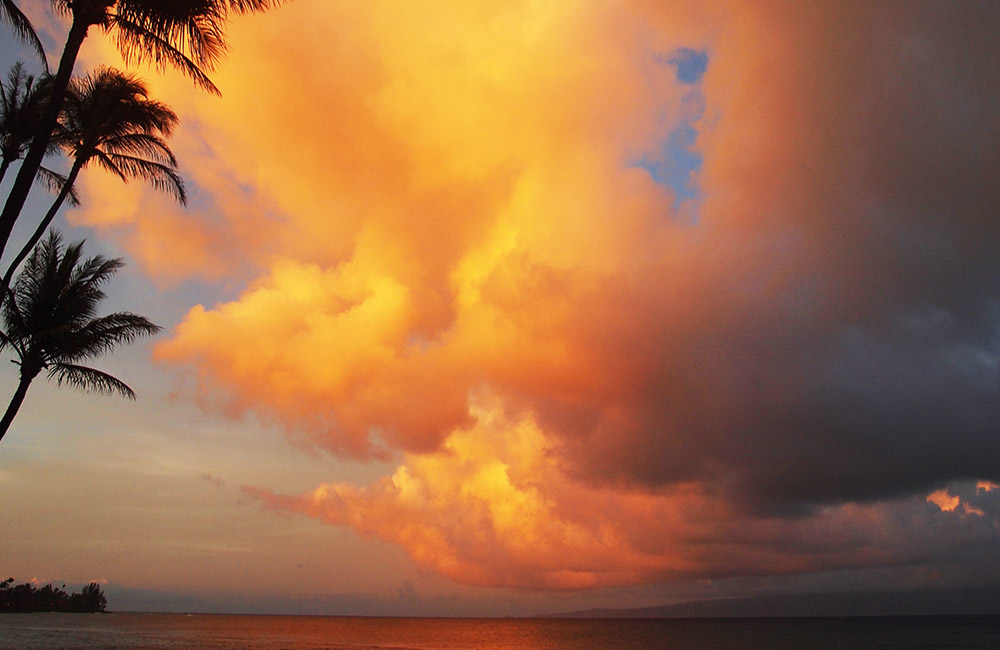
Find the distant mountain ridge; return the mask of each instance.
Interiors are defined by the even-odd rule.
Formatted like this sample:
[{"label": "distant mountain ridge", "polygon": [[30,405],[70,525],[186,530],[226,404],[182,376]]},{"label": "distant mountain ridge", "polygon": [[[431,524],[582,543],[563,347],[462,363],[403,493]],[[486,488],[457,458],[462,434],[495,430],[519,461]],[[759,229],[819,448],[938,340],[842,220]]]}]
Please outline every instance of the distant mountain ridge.
[{"label": "distant mountain ridge", "polygon": [[904,591],[809,594],[773,594],[745,597],[690,601],[666,605],[640,608],[603,608],[548,614],[544,618],[705,618],[889,616],[944,615],[1000,615],[1000,587]]}]

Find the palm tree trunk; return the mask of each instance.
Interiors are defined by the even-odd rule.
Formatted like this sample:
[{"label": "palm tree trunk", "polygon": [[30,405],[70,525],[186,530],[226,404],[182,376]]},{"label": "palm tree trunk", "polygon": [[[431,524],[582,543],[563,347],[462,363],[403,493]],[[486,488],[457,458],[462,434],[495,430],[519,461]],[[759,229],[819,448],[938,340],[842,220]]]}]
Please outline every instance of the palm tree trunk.
[{"label": "palm tree trunk", "polygon": [[[16,176],[0,216],[0,255],[2,255],[14,226],[27,198],[35,177],[45,155],[50,138],[60,112],[80,48],[87,35],[89,23],[74,13],[74,17],[45,109],[34,137]],[[0,296],[1,304],[4,296]]]},{"label": "palm tree trunk", "polygon": [[5,174],[11,163],[9,159],[4,158],[0,164],[0,182],[4,178]]},{"label": "palm tree trunk", "polygon": [[3,438],[23,402],[25,396],[33,377],[29,377],[22,374],[19,383],[15,392],[0,423],[0,441]]},{"label": "palm tree trunk", "polygon": [[[31,237],[11,263],[0,284],[0,296],[5,297],[10,286],[13,274],[41,239],[45,231],[51,223],[69,194],[83,165],[83,159],[77,159],[70,172],[58,195]],[[3,298],[0,298],[1,306]]]}]

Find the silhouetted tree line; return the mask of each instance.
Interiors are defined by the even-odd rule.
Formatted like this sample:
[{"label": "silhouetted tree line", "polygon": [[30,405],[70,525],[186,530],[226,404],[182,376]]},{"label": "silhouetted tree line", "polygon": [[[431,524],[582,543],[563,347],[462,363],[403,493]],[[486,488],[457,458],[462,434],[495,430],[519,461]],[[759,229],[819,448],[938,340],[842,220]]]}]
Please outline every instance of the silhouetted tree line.
[{"label": "silhouetted tree line", "polygon": [[68,594],[61,588],[54,588],[51,583],[37,589],[30,583],[14,585],[14,577],[0,583],[0,612],[81,612],[85,613],[104,612],[107,604],[99,584],[93,582],[86,586],[79,592]]}]

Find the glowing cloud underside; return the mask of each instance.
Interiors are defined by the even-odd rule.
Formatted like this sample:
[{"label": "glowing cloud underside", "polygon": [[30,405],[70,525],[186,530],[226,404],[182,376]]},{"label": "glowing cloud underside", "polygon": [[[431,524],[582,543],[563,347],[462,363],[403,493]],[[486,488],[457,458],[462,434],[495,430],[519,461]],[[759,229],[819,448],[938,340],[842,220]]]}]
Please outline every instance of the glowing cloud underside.
[{"label": "glowing cloud underside", "polygon": [[[675,547],[684,510],[694,510],[705,500],[692,488],[679,488],[661,497],[636,493],[609,493],[587,487],[566,476],[538,424],[526,416],[510,422],[495,398],[483,395],[473,399],[471,428],[452,431],[438,452],[410,456],[393,474],[364,489],[348,484],[321,485],[314,492],[297,497],[277,496],[256,488],[245,489],[270,507],[294,510],[339,525],[350,525],[363,534],[402,544],[417,563],[464,583],[566,589],[638,582],[691,571],[692,563]],[[628,523],[638,519],[650,525],[640,528]]]},{"label": "glowing cloud underside", "polygon": [[960,503],[960,497],[949,494],[946,488],[934,492],[926,497],[927,502],[937,505],[942,511],[949,512],[955,511]]},{"label": "glowing cloud underside", "polygon": [[[922,496],[906,501],[907,516],[893,517],[879,501],[890,495],[921,495],[950,480],[1000,476],[1000,436],[987,435],[1000,416],[989,292],[999,288],[996,185],[963,170],[988,168],[1000,133],[988,116],[964,109],[995,89],[996,44],[986,6],[920,13],[880,3],[537,2],[340,3],[298,1],[266,16],[233,24],[234,58],[217,76],[225,102],[193,93],[185,80],[157,79],[185,121],[174,148],[199,189],[193,217],[148,209],[145,189],[113,206],[89,202],[73,218],[114,231],[156,278],[173,283],[191,274],[210,280],[237,269],[253,278],[236,300],[193,308],[155,357],[196,372],[202,393],[235,415],[251,410],[325,449],[357,457],[404,457],[395,473],[366,487],[334,483],[296,497],[247,488],[270,507],[294,510],[402,545],[417,562],[462,582],[558,588],[637,583],[674,577],[796,571],[906,560],[918,551],[886,552],[879,540],[892,521],[933,528]],[[697,199],[681,201],[640,162],[662,158],[667,140],[680,126],[696,128]],[[706,53],[707,70],[677,72],[678,52]],[[952,510],[946,493],[931,502]],[[972,96],[961,106],[941,99]]]}]

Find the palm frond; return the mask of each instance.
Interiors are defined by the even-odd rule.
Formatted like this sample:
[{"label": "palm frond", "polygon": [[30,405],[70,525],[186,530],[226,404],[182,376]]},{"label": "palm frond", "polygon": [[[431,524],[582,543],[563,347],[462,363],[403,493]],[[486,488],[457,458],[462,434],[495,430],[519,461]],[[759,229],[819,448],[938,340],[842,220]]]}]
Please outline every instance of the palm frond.
[{"label": "palm frond", "polygon": [[[96,255],[81,262],[75,261],[76,268],[74,268],[69,282],[94,287],[100,286],[107,282],[125,264],[121,258],[107,258],[100,255]],[[79,241],[78,246],[83,244]],[[71,249],[67,247],[67,252]]]},{"label": "palm frond", "polygon": [[[51,82],[50,77],[46,76],[39,80],[25,71],[24,64],[18,60],[11,68],[5,78],[0,78],[0,146],[4,160],[12,161],[23,157],[34,137],[43,110],[48,99]],[[48,152],[56,151],[57,146],[49,145]]]},{"label": "palm frond", "polygon": [[106,296],[102,288],[122,265],[121,259],[109,259],[99,256],[78,263],[66,281],[60,279],[64,288],[60,293],[58,307],[53,310],[54,315],[53,319],[57,322],[71,324],[76,328],[80,327],[96,313],[96,306]]},{"label": "palm frond", "polygon": [[48,378],[56,380],[58,385],[66,384],[86,392],[117,393],[129,399],[135,399],[135,393],[128,385],[111,375],[92,368],[66,363],[57,363],[50,366],[48,372]]},{"label": "palm frond", "polygon": [[137,93],[132,95],[120,94],[115,98],[116,102],[113,114],[109,116],[109,123],[123,125],[122,133],[141,132],[153,134],[158,132],[164,136],[170,136],[178,121],[177,115],[164,103],[150,99]]},{"label": "palm frond", "polygon": [[96,305],[104,296],[99,283],[94,287],[78,274],[91,261],[80,263],[82,242],[62,248],[61,237],[54,231],[50,231],[49,237],[35,247],[13,285],[12,292],[23,316],[26,331],[56,340],[59,327],[67,324],[79,326],[93,315]]},{"label": "palm frond", "polygon": [[126,62],[150,62],[160,68],[171,65],[180,69],[204,88],[217,95],[218,90],[202,70],[212,70],[227,50],[224,28],[228,15],[260,12],[282,4],[286,0],[179,0],[151,2],[147,0],[118,0],[114,12],[108,14],[108,25],[116,29],[117,44]]},{"label": "palm frond", "polygon": [[55,12],[57,14],[64,17],[72,17],[71,3],[70,0],[50,0],[50,4]]},{"label": "palm frond", "polygon": [[47,67],[46,58],[42,44],[33,26],[30,21],[20,10],[12,0],[0,0],[0,16],[12,26],[15,32],[21,39],[29,44],[38,54],[43,64]]},{"label": "palm frond", "polygon": [[261,12],[284,4],[289,0],[229,0],[227,1],[229,11],[242,14]]},{"label": "palm frond", "polygon": [[33,84],[33,78],[25,72],[23,61],[17,61],[8,72],[6,79],[0,78],[0,111],[6,116],[18,110],[21,105],[25,102],[25,98],[30,94],[30,90]]},{"label": "palm frond", "polygon": [[110,16],[110,26],[115,27],[117,44],[126,64],[141,63],[151,63],[161,70],[169,66],[175,67],[191,78],[204,89],[216,95],[222,94],[201,68],[202,65],[210,69],[214,60],[220,58],[226,48],[218,35],[200,34],[196,41],[199,52],[192,58],[171,42],[170,35],[164,37],[127,14],[119,13]]},{"label": "palm frond", "polygon": [[[115,161],[107,154],[99,149],[94,149],[87,158],[94,161],[107,171],[117,176],[124,182],[128,182],[129,178],[125,171],[118,167]],[[82,156],[82,153],[78,153],[77,156]]]},{"label": "palm frond", "polygon": [[[51,191],[58,192],[62,191],[68,181],[68,177],[43,166],[39,168],[39,170],[35,180]],[[74,186],[72,185],[67,188],[67,199],[72,206],[80,206],[79,196]]]},{"label": "palm frond", "polygon": [[82,247],[84,242],[80,241],[66,246],[61,252],[57,249],[52,249],[49,253],[53,259],[52,269],[58,283],[57,287],[62,292],[64,288],[68,288],[73,279],[74,274],[78,272],[77,266],[82,254]]},{"label": "palm frond", "polygon": [[186,204],[187,195],[183,180],[176,170],[177,159],[163,138],[172,132],[178,120],[176,114],[165,104],[148,99],[145,85],[139,78],[108,67],[102,67],[83,78],[74,80],[72,96],[65,102],[62,121],[64,131],[71,136],[64,140],[64,146],[70,149],[81,167],[92,161],[126,182],[135,177],[148,182],[157,190],[171,194],[182,204]]},{"label": "palm frond", "polygon": [[59,361],[76,361],[97,356],[109,352],[119,345],[131,343],[141,337],[154,335],[163,329],[143,317],[129,312],[120,312],[91,320],[73,333],[73,349],[67,349],[60,357]]},{"label": "palm frond", "polygon": [[[34,320],[30,315],[45,311],[39,305],[53,303],[55,298],[51,294],[56,284],[51,277],[56,266],[61,249],[61,238],[58,233],[51,231],[49,237],[36,247],[26,261],[24,267],[11,288],[12,295],[9,304],[17,306],[26,331],[30,330],[29,321]],[[8,300],[4,302],[4,307],[8,307]]]},{"label": "palm frond", "polygon": [[3,315],[7,330],[4,333],[5,344],[11,345],[17,353],[19,358],[24,358],[24,346],[25,342],[29,337],[29,331],[23,315],[18,305],[13,292],[7,289],[7,297],[3,304]]},{"label": "palm frond", "polygon": [[137,133],[133,132],[105,139],[103,149],[110,153],[143,156],[156,162],[174,167],[178,164],[175,156],[166,143],[161,137],[148,133]]},{"label": "palm frond", "polygon": [[118,171],[126,181],[130,178],[139,178],[149,183],[154,189],[172,194],[182,205],[186,205],[186,191],[183,180],[177,172],[170,166],[136,157],[117,154],[111,154],[106,156],[99,156],[98,160],[108,159],[114,165],[113,169]]},{"label": "palm frond", "polygon": [[118,14],[142,26],[144,30],[160,36],[171,43],[177,49],[188,53],[198,64],[211,68],[225,52],[224,34],[223,27],[225,23],[227,8],[226,4],[217,0],[176,0],[172,2],[151,3],[147,0],[119,0],[117,7]]},{"label": "palm frond", "polygon": [[[72,314],[73,322],[81,323],[94,315],[96,306],[105,296],[102,288],[123,265],[122,259],[111,259],[100,256],[95,256],[82,261],[74,260],[72,268],[68,270],[68,274],[60,270],[58,282],[62,288],[60,295],[60,321],[69,322]],[[67,247],[67,256],[73,248]]]}]

